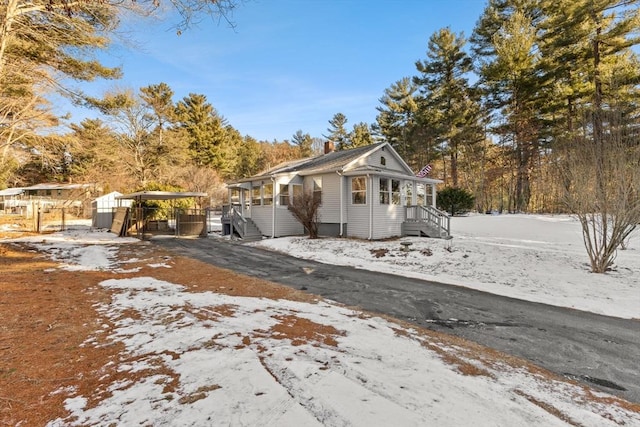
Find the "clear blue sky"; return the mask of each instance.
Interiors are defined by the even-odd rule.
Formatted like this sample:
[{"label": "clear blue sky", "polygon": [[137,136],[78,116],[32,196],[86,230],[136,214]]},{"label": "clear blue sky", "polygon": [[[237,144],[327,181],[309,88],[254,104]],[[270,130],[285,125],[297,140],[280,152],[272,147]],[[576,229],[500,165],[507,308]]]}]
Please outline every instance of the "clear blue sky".
[{"label": "clear blue sky", "polygon": [[[416,75],[414,62],[425,58],[428,38],[438,29],[449,26],[455,32],[463,32],[467,39],[485,6],[485,0],[245,0],[241,0],[231,16],[235,29],[206,17],[195,27],[177,36],[170,19],[160,22],[136,21],[127,36],[133,38],[133,43],[116,43],[109,52],[101,57],[108,65],[122,67],[125,76],[117,81],[90,83],[81,87],[97,96],[110,87],[128,87],[137,91],[140,87],[165,82],[175,91],[175,102],[191,93],[205,94],[208,100],[241,134],[268,141],[289,139],[298,129],[317,137],[327,134],[328,122],[338,111],[345,114],[349,131],[358,122],[374,123],[380,98],[384,90],[403,77]],[[73,110],[71,121],[76,122],[97,114]]]}]

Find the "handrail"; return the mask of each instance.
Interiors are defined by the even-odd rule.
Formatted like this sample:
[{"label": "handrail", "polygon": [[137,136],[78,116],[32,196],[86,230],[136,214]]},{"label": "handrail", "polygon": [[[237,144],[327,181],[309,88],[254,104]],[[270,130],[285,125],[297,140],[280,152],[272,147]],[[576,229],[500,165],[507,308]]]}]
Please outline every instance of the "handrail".
[{"label": "handrail", "polygon": [[450,216],[445,212],[439,210],[430,205],[428,206],[413,205],[411,206],[406,206],[406,212],[405,217],[407,222],[425,222],[433,226],[437,227],[440,232],[444,231],[448,237],[450,234]]},{"label": "handrail", "polygon": [[242,215],[236,208],[232,206],[229,211],[231,220],[231,235],[233,235],[233,229],[237,230],[241,238],[245,237],[247,233],[247,221]]}]

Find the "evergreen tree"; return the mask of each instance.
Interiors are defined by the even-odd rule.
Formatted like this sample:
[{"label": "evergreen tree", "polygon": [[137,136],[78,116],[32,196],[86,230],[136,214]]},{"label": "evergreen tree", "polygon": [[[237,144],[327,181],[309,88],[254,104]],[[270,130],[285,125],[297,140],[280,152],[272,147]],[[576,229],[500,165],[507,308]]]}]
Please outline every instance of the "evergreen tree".
[{"label": "evergreen tree", "polygon": [[341,113],[336,113],[333,117],[329,122],[330,126],[327,130],[329,135],[324,135],[324,137],[333,142],[337,150],[344,150],[350,148],[350,142],[348,138],[348,132],[346,128],[347,119],[345,115]]},{"label": "evergreen tree", "polygon": [[376,118],[377,125],[377,129],[381,136],[394,147],[403,158],[409,160],[417,150],[418,142],[411,137],[415,134],[416,116],[418,108],[415,96],[417,88],[408,76],[394,83],[390,88],[385,89],[384,94],[379,100],[382,105],[375,108],[379,113]]},{"label": "evergreen tree", "polygon": [[361,122],[354,125],[352,131],[349,136],[350,143],[350,147],[353,148],[369,145],[373,144],[373,139],[368,123]]},{"label": "evergreen tree", "polygon": [[423,61],[416,61],[416,68],[422,74],[413,80],[420,89],[422,96],[419,103],[419,109],[428,109],[431,115],[435,115],[435,120],[431,120],[434,126],[435,139],[441,143],[443,152],[450,156],[451,178],[454,187],[458,187],[458,158],[461,148],[465,144],[471,144],[482,139],[482,135],[480,123],[480,108],[474,97],[466,76],[472,71],[472,59],[463,51],[466,42],[463,36],[454,34],[448,27],[438,31],[431,36],[428,43],[427,59]]},{"label": "evergreen tree", "polygon": [[536,30],[534,23],[538,16],[534,0],[491,0],[474,32],[475,52],[485,56],[480,56],[480,86],[483,90],[489,108],[500,115],[493,118],[492,132],[498,135],[501,143],[510,147],[512,155],[512,166],[515,183],[511,186],[509,205],[514,211],[527,211],[531,196],[531,174],[535,169],[534,162],[537,158],[541,136],[540,104],[538,80],[539,80]]},{"label": "evergreen tree", "polygon": [[186,132],[191,157],[197,166],[212,166],[222,176],[228,176],[232,170],[232,164],[229,149],[233,142],[228,138],[229,134],[225,129],[226,125],[224,118],[220,116],[213,106],[207,102],[206,96],[192,93],[177,103],[175,111],[178,126]]},{"label": "evergreen tree", "polygon": [[302,130],[298,130],[292,137],[292,142],[299,148],[300,152],[300,157],[304,158],[309,157],[313,154],[313,148],[312,150],[313,140],[309,133],[303,133]]},{"label": "evergreen tree", "polygon": [[253,138],[249,136],[245,136],[239,146],[237,152],[236,165],[234,174],[235,178],[244,178],[252,176],[258,173],[262,168],[262,154],[261,145]]}]

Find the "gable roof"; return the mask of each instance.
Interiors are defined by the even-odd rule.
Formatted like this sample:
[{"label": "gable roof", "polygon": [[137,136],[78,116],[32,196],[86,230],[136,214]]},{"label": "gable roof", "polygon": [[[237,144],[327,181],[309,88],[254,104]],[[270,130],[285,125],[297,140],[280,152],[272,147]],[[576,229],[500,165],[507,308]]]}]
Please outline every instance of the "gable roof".
[{"label": "gable roof", "polygon": [[[374,153],[376,151],[388,147],[389,153],[396,158],[404,170],[406,175],[414,177],[414,173],[388,142],[383,142],[341,151],[335,151],[313,157],[285,162],[251,177],[245,178],[234,182],[245,182],[272,177],[273,175],[288,174],[294,174],[305,175],[336,172],[336,171],[345,172],[350,170],[357,171],[373,170],[380,172],[380,168],[373,168],[364,166],[354,167],[359,160]],[[423,180],[427,181],[432,180],[425,178]],[[396,170],[395,174],[400,175]]]},{"label": "gable roof", "polygon": [[[387,143],[380,143],[341,151],[335,151],[309,159],[305,162],[292,168],[285,172],[295,172],[307,174],[314,173],[331,172],[340,170],[344,168],[354,161],[374,151]],[[275,172],[280,174],[280,171]]]}]

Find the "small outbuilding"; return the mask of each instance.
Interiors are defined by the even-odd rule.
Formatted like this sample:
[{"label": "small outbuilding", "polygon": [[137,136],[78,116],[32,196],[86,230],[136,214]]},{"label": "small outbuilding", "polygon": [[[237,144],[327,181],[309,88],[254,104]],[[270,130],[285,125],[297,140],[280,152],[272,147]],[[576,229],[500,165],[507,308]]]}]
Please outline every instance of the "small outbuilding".
[{"label": "small outbuilding", "polygon": [[117,197],[123,194],[119,192],[115,191],[94,199],[91,204],[92,208],[92,228],[102,228],[107,229],[111,228],[116,208],[121,207],[131,207],[132,200],[126,199],[118,199]]},{"label": "small outbuilding", "polygon": [[[118,201],[130,201],[131,207],[124,210],[120,208],[121,216],[117,211],[114,220],[120,221],[123,215],[122,226],[124,232],[120,232],[121,235],[133,235],[142,239],[148,239],[155,235],[170,235],[187,237],[192,236],[206,237],[208,232],[207,221],[207,210],[196,207],[195,200],[201,200],[206,197],[208,193],[194,192],[144,191],[115,196]],[[187,208],[183,206],[158,207],[148,202],[159,201],[175,201],[193,199],[192,207]],[[202,202],[197,204],[202,206]]]}]

